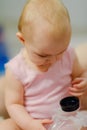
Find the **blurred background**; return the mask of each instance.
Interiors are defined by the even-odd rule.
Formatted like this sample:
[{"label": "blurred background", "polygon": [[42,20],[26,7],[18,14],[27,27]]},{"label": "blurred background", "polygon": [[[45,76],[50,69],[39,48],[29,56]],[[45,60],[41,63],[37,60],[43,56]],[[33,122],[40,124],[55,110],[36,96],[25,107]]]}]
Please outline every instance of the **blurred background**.
[{"label": "blurred background", "polygon": [[[17,28],[18,20],[22,10],[23,6],[26,1],[27,0],[0,0],[0,24],[2,24],[4,26],[5,30],[6,40],[8,47],[10,56],[12,57],[17,54],[17,53],[22,46],[16,37]],[[68,8],[71,20],[72,30],[72,32],[71,45],[75,47],[81,43],[83,43],[87,42],[87,14],[86,16],[87,12],[87,0],[62,0],[66,7]]]}]

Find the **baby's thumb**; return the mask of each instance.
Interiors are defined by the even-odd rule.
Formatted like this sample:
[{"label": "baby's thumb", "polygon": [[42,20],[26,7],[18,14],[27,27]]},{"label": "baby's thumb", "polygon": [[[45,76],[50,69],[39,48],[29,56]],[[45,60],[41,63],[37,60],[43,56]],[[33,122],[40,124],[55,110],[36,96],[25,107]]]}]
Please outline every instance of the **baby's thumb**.
[{"label": "baby's thumb", "polygon": [[53,123],[53,120],[49,119],[44,119],[43,121],[42,119],[42,124],[49,124]]}]

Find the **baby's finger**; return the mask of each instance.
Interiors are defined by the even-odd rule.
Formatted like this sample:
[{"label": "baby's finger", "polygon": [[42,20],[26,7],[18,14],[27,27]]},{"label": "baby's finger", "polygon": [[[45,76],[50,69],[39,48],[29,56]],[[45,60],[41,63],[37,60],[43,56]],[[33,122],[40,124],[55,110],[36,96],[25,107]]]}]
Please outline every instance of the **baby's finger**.
[{"label": "baby's finger", "polygon": [[81,83],[72,85],[72,88],[82,89],[86,89],[87,87],[86,86],[86,82],[84,81],[82,82]]},{"label": "baby's finger", "polygon": [[76,92],[81,92],[85,91],[85,88],[79,88],[79,89],[76,87],[69,87],[69,91]]},{"label": "baby's finger", "polygon": [[69,92],[69,94],[75,96],[79,97],[83,95],[83,92],[76,93],[74,92]]},{"label": "baby's finger", "polygon": [[75,78],[72,82],[72,84],[77,84],[83,81],[83,78]]}]

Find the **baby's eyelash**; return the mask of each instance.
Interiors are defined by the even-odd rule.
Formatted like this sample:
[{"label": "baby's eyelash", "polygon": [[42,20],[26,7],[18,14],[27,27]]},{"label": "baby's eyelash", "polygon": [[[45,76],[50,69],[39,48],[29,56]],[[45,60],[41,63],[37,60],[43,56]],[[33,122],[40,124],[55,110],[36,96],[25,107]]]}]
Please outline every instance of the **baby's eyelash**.
[{"label": "baby's eyelash", "polygon": [[38,56],[43,58],[48,57],[43,55],[38,55]]},{"label": "baby's eyelash", "polygon": [[46,55],[36,53],[34,53],[34,55],[44,58],[48,56]]}]

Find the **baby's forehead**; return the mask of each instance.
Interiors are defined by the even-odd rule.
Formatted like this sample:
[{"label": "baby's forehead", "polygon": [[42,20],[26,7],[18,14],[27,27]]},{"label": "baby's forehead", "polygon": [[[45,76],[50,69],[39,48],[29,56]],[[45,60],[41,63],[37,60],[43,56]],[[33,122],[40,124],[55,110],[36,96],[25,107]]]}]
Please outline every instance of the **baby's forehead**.
[{"label": "baby's forehead", "polygon": [[25,6],[22,12],[19,22],[18,26],[20,31],[25,25],[27,28],[27,25],[32,28],[34,28],[33,24],[41,17],[49,23],[54,27],[55,25],[55,28],[59,28],[58,27],[63,25],[61,24],[64,24],[67,19],[69,22],[69,17],[68,12],[64,5],[62,4],[60,0],[30,0],[30,3],[28,0],[28,2]]},{"label": "baby's forehead", "polygon": [[40,15],[44,17],[44,18],[49,20],[49,22],[51,22],[53,18],[56,22],[56,18],[57,19],[60,17],[64,17],[64,14],[68,19],[68,14],[67,10],[64,5],[59,1],[61,0],[29,0],[31,1],[27,3],[22,14],[24,17],[24,19],[29,20],[34,19],[34,20],[40,16]]}]

